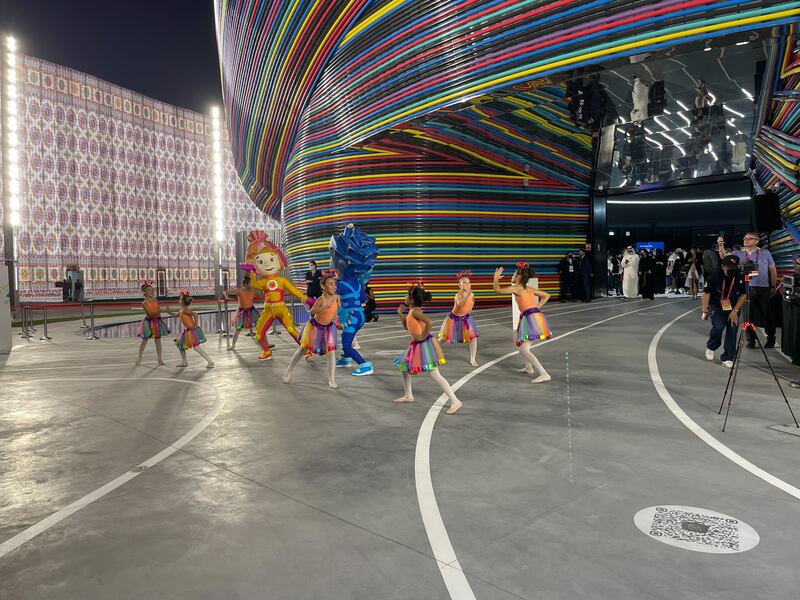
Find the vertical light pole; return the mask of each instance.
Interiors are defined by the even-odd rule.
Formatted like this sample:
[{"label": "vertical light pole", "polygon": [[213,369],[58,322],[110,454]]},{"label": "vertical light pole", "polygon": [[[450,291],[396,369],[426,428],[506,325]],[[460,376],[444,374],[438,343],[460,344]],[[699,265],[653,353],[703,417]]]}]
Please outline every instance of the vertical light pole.
[{"label": "vertical light pole", "polygon": [[8,268],[9,292],[12,308],[18,304],[17,252],[16,247],[16,230],[20,223],[20,188],[18,118],[17,55],[17,42],[12,36],[8,36],[3,40],[2,59],[2,91],[0,95],[2,102],[2,146],[5,181],[4,182],[4,247],[5,261]]},{"label": "vertical light pole", "polygon": [[216,289],[217,297],[220,297],[223,290],[222,261],[223,248],[225,239],[224,197],[223,193],[222,144],[221,136],[222,132],[220,109],[214,105],[211,109],[212,135],[212,161],[213,169],[212,174],[213,221],[215,234],[216,262]]}]

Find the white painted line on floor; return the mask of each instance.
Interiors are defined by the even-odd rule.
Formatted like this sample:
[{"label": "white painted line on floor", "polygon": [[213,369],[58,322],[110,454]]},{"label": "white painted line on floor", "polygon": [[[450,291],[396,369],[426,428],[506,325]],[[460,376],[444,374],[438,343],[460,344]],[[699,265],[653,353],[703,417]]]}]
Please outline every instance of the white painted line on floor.
[{"label": "white painted line on floor", "polygon": [[752,463],[718,440],[691,418],[677,403],[667,389],[660,375],[656,355],[658,345],[663,335],[672,325],[685,316],[698,309],[695,308],[678,316],[663,326],[652,339],[648,351],[648,363],[651,378],[657,392],[667,407],[680,422],[705,443],[731,461],[752,474],[773,486],[800,500],[800,489],[784,481]]},{"label": "white painted line on floor", "polygon": [[[441,410],[447,401],[447,395],[441,394],[428,411],[420,427],[415,452],[415,482],[419,507],[424,526],[435,558],[440,565],[440,571],[452,600],[477,600],[459,563],[440,513],[432,483],[430,465],[430,446],[434,426]],[[536,348],[622,317],[652,309],[652,304],[647,307],[618,314],[559,335],[537,344]],[[494,365],[514,356],[519,356],[519,352],[515,350],[483,364],[460,379],[451,386],[454,393],[476,376]],[[661,304],[672,304],[676,301]]]},{"label": "white painted line on floor", "polygon": [[[181,449],[195,438],[215,420],[224,406],[225,400],[216,388],[212,387],[216,396],[215,404],[205,417],[180,438],[161,451],[132,469],[31,526],[4,542],[0,543],[0,559],[6,555],[78,511],[103,497],[139,475],[144,470],[136,470],[151,468]],[[174,378],[151,377],[147,378],[117,377],[107,378],[81,378],[77,381],[109,381],[134,380],[138,383],[149,381],[155,381],[178,382],[193,386],[210,387],[202,383]],[[36,383],[48,381],[58,382],[71,381],[68,379],[54,378],[52,379],[38,379]]]}]

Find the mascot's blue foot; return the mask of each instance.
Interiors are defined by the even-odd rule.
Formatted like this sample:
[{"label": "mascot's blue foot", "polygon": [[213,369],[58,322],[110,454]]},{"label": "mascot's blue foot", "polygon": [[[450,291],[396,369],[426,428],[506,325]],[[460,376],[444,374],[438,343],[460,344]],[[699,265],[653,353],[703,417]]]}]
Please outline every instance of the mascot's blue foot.
[{"label": "mascot's blue foot", "polygon": [[372,362],[366,362],[362,364],[357,368],[350,373],[355,376],[363,376],[375,374],[374,373]]},{"label": "mascot's blue foot", "polygon": [[346,357],[342,357],[336,361],[336,367],[351,367],[352,365],[352,359]]}]

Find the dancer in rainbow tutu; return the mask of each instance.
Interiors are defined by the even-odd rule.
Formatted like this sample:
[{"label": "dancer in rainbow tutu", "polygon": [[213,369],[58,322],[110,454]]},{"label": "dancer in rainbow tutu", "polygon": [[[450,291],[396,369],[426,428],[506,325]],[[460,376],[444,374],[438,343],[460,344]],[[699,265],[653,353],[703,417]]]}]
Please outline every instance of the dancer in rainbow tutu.
[{"label": "dancer in rainbow tutu", "polygon": [[144,298],[142,305],[145,312],[145,316],[140,323],[137,332],[137,337],[141,338],[138,356],[135,364],[140,365],[143,358],[143,353],[149,339],[153,339],[155,345],[157,356],[157,366],[163,366],[161,338],[171,333],[167,324],[161,317],[162,310],[158,301],[155,297],[155,292],[151,282],[145,281],[141,287],[141,290]]},{"label": "dancer in rainbow tutu", "polygon": [[[399,306],[397,311],[403,326],[409,333],[412,339],[405,355],[394,362],[402,372],[404,395],[396,399],[396,403],[409,403],[414,402],[411,379],[412,375],[425,372],[430,374],[450,400],[450,406],[446,414],[454,414],[463,406],[444,377],[439,372],[438,367],[446,363],[439,342],[430,333],[432,322],[422,311],[424,304],[432,299],[430,292],[425,291],[423,282],[419,281],[411,285],[404,303]],[[405,307],[409,307],[408,315],[405,314]]]},{"label": "dancer in rainbow tutu", "polygon": [[233,295],[237,296],[238,303],[239,305],[231,320],[231,325],[236,329],[229,350],[234,351],[238,338],[242,330],[246,329],[250,331],[250,335],[254,335],[253,330],[261,313],[254,305],[257,293],[252,287],[250,283],[251,279],[251,275],[247,272],[243,278],[242,287],[232,288],[224,291],[223,294],[226,300],[230,300]]},{"label": "dancer in rainbow tutu", "polygon": [[457,274],[457,280],[460,291],[455,295],[453,309],[443,322],[439,334],[439,340],[453,344],[469,344],[470,350],[470,365],[474,367],[479,366],[476,359],[479,334],[470,313],[474,306],[475,299],[471,287],[471,271],[468,270]]},{"label": "dancer in rainbow tutu", "polygon": [[180,352],[181,358],[181,363],[176,366],[180,367],[184,367],[188,366],[186,350],[193,349],[207,361],[206,369],[214,368],[215,364],[204,350],[199,345],[208,341],[198,323],[198,318],[196,313],[189,308],[193,300],[188,291],[181,291],[179,303],[181,307],[179,314],[180,319],[184,329],[180,337],[174,341]]},{"label": "dancer in rainbow tutu", "polygon": [[289,383],[294,369],[297,364],[306,352],[312,352],[321,356],[327,355],[328,363],[328,385],[332,388],[338,387],[335,381],[337,335],[335,321],[339,305],[339,299],[336,294],[337,284],[336,272],[331,271],[324,271],[321,278],[322,296],[316,299],[313,306],[310,310],[311,317],[304,327],[300,340],[300,346],[295,352],[282,378],[283,383]]},{"label": "dancer in rainbow tutu", "polygon": [[536,288],[528,287],[527,283],[535,274],[534,268],[526,262],[519,262],[509,286],[501,286],[500,282],[504,270],[501,266],[495,270],[493,285],[494,293],[506,293],[513,294],[521,314],[517,328],[516,341],[520,353],[533,371],[538,371],[539,375],[530,382],[534,383],[543,383],[551,380],[551,377],[531,350],[534,341],[549,339],[552,335],[548,322],[541,310],[550,298],[550,294]]}]

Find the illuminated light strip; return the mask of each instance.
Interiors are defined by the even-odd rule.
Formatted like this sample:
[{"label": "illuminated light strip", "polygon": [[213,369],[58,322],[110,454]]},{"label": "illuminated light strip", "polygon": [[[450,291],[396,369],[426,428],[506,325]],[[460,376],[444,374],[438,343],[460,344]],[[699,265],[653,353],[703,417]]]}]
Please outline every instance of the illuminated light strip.
[{"label": "illuminated light strip", "polygon": [[673,200],[661,200],[645,201],[637,200],[633,201],[615,200],[607,200],[607,204],[628,204],[635,205],[672,204],[683,204],[706,203],[731,202],[736,201],[747,201],[751,200],[751,196],[746,196],[742,197],[717,198],[713,199],[695,199]]},{"label": "illuminated light strip", "polygon": [[5,63],[8,67],[6,74],[6,92],[7,98],[6,107],[7,119],[4,125],[6,133],[6,140],[7,150],[4,155],[7,165],[9,224],[13,227],[18,227],[21,221],[20,216],[21,207],[20,202],[19,140],[19,116],[17,108],[18,91],[17,84],[17,71],[16,67],[17,61],[17,44],[15,38],[8,36],[5,41],[6,58]]},{"label": "illuminated light strip", "polygon": [[225,239],[225,229],[223,179],[222,166],[223,160],[222,155],[221,124],[219,107],[214,106],[211,110],[212,132],[212,162],[213,166],[212,179],[212,192],[214,211],[215,240],[221,244]]}]

